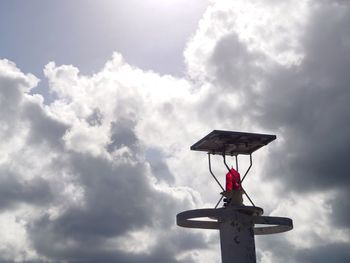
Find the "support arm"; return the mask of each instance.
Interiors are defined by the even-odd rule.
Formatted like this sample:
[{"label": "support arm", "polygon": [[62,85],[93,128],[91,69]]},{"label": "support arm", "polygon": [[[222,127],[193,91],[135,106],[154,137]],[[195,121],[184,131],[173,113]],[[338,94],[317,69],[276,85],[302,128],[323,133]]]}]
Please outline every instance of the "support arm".
[{"label": "support arm", "polygon": [[225,190],[216,177],[212,171],[211,166],[211,162],[210,153],[208,153],[208,160],[209,166],[209,170],[211,174],[222,190],[225,191]]},{"label": "support arm", "polygon": [[241,180],[241,184],[250,170],[252,166],[252,154],[250,154],[250,164],[242,179]]}]

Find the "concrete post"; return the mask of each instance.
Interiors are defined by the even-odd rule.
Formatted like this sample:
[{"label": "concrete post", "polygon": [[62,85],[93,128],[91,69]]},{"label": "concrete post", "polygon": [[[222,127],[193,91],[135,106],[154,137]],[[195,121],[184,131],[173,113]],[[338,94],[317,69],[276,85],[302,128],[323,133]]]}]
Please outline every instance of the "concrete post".
[{"label": "concrete post", "polygon": [[223,263],[256,263],[255,243],[254,238],[254,224],[251,216],[246,215],[239,212],[232,211],[232,214],[226,218],[222,218],[220,224],[220,232],[221,254]]},{"label": "concrete post", "polygon": [[[256,263],[256,259],[254,235],[262,235],[279,233],[288,231],[293,228],[293,223],[291,219],[282,217],[274,217],[262,216],[263,212],[261,208],[253,206],[236,205],[229,203],[226,208],[210,209],[198,209],[185,211],[177,214],[177,224],[182,227],[206,229],[216,229],[220,231],[220,237],[222,261],[224,263]],[[269,225],[267,226],[255,227],[255,224]],[[208,217],[212,220],[199,220],[204,217]]]},{"label": "concrete post", "polygon": [[250,213],[238,211],[235,207],[243,205],[242,191],[238,190],[233,190],[228,192],[224,192],[223,195],[231,201],[227,205],[227,212],[224,217],[220,218],[220,237],[222,261],[224,263],[256,263],[256,259],[254,235],[254,224]]}]

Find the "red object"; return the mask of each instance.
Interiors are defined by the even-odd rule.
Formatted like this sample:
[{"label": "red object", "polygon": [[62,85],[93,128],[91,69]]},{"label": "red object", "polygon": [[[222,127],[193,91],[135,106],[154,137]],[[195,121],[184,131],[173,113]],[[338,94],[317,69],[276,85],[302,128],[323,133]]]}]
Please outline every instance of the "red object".
[{"label": "red object", "polygon": [[240,175],[235,169],[231,168],[230,173],[229,171],[226,175],[226,191],[232,191],[233,189],[237,190],[241,190],[242,189],[240,183]]}]

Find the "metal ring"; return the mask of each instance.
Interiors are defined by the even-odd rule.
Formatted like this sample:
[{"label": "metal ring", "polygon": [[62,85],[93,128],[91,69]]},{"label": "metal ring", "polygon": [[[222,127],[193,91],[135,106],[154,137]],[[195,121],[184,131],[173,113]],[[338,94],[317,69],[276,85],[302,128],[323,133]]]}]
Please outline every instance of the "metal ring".
[{"label": "metal ring", "polygon": [[197,209],[195,210],[190,210],[179,213],[176,217],[177,225],[183,227],[192,228],[213,229],[219,229],[219,222],[217,221],[210,221],[192,220],[190,219],[195,218],[206,217],[218,219],[221,213],[221,209]]},{"label": "metal ring", "polygon": [[190,210],[182,212],[177,215],[177,225],[184,227],[191,228],[214,229],[219,229],[220,226],[218,221],[213,221],[193,220],[193,218],[199,218],[204,217],[213,218],[217,220],[229,217],[231,217],[233,213],[237,212],[237,211],[245,214],[252,215],[260,215],[263,213],[263,209],[258,207],[250,206],[231,206],[227,208],[211,209],[202,209]]},{"label": "metal ring", "polygon": [[262,227],[254,227],[254,234],[257,235],[262,235],[279,233],[288,231],[293,229],[293,222],[290,218],[280,217],[257,216],[256,216],[253,219],[254,224],[263,224],[272,225],[274,226]]},{"label": "metal ring", "polygon": [[[279,233],[291,230],[293,228],[293,224],[291,219],[282,217],[273,217],[261,216],[262,212],[263,212],[261,208],[257,207],[247,206],[239,206],[235,207],[215,209],[202,209],[190,210],[179,213],[176,217],[178,226],[190,228],[211,229],[220,229],[220,221],[217,220],[232,216],[236,212],[245,213],[245,214],[249,213],[252,215],[253,223],[256,224],[261,224],[274,225],[267,227],[254,227],[254,235],[261,235]],[[193,220],[193,218],[200,218],[203,217],[213,218],[218,221],[213,221]]]}]

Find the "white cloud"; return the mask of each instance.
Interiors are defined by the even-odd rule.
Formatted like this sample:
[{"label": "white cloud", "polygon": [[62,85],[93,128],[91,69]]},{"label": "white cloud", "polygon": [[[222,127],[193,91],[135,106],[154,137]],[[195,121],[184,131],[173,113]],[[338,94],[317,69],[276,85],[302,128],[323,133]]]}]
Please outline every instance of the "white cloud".
[{"label": "white cloud", "polygon": [[[5,142],[3,146],[2,181],[5,188],[17,188],[9,191],[2,190],[3,207],[16,214],[24,203],[31,216],[18,215],[24,223],[21,231],[26,233],[22,242],[15,242],[4,232],[3,244],[11,243],[11,246],[4,246],[3,260],[11,258],[11,251],[23,251],[19,259],[36,259],[36,254],[24,251],[35,251],[44,258],[62,260],[73,260],[85,251],[87,258],[96,259],[102,254],[107,258],[125,257],[125,261],[134,260],[138,261],[146,257],[145,261],[164,257],[173,262],[181,244],[171,240],[167,249],[162,239],[171,239],[178,231],[174,224],[176,212],[181,209],[195,205],[199,196],[192,188],[170,186],[166,181],[159,184],[157,178],[146,159],[144,150],[153,147],[159,149],[177,149],[177,133],[172,129],[174,124],[183,121],[182,112],[176,116],[173,101],[180,100],[184,94],[191,98],[188,81],[167,76],[163,76],[133,68],[123,62],[120,55],[115,54],[102,71],[92,76],[80,76],[78,69],[72,66],[56,67],[52,62],[46,66],[45,73],[49,80],[51,91],[56,93],[57,98],[51,105],[43,105],[43,100],[37,95],[28,95],[29,89],[37,83],[30,82],[34,77],[20,72],[13,64],[9,63],[8,72],[3,69],[2,80],[2,95],[6,98],[5,90],[11,88],[18,98],[16,100],[17,125],[13,128],[13,140],[18,141],[17,146],[13,147]],[[156,245],[132,252],[110,241],[125,235],[130,237],[125,244],[131,244],[136,233],[141,233],[145,226],[156,235],[152,237]],[[206,246],[198,234],[185,235],[193,242],[190,249]],[[160,155],[156,161],[167,166],[164,155]],[[87,250],[89,245],[94,240],[95,250]],[[137,254],[141,259],[129,257],[128,253]],[[150,137],[151,129],[160,133]],[[166,235],[161,232],[168,231],[170,226],[173,230]],[[29,86],[22,90],[22,82]],[[13,119],[4,122],[11,124]],[[152,125],[148,126],[148,119]]]},{"label": "white cloud", "polygon": [[[248,52],[261,53],[266,59],[256,57],[254,63],[259,67],[267,69],[271,63],[278,63],[279,65],[286,66],[299,65],[304,55],[303,47],[300,42],[300,38],[304,33],[306,23],[307,25],[309,14],[309,1],[285,1],[281,2],[275,1],[213,1],[213,5],[208,8],[199,24],[199,28],[185,50],[185,57],[188,68],[188,74],[195,79],[211,78],[215,77],[211,71],[210,60],[219,42],[231,35],[236,35],[239,42],[243,43]],[[230,51],[235,53],[235,47],[231,45]],[[226,59],[235,58],[231,56]],[[234,55],[238,56],[239,52]]]},{"label": "white cloud", "polygon": [[[116,52],[96,74],[82,75],[76,67],[69,65],[57,66],[53,61],[47,64],[44,71],[49,83],[49,89],[57,97],[51,104],[44,105],[42,96],[28,94],[38,81],[33,75],[23,73],[11,62],[0,59],[0,130],[1,218],[10,228],[0,228],[2,239],[0,246],[4,260],[78,260],[132,262],[192,262],[219,255],[217,234],[179,229],[175,224],[175,213],[191,208],[215,205],[219,190],[208,174],[205,154],[189,152],[189,146],[213,129],[240,130],[277,133],[280,139],[254,156],[255,168],[245,182],[249,193],[257,204],[263,206],[267,214],[293,217],[296,229],[289,234],[258,240],[258,254],[262,262],[279,261],[290,247],[286,263],[304,259],[313,262],[317,259],[317,252],[325,243],[332,247],[333,253],[349,242],[347,203],[337,202],[338,196],[348,197],[348,191],[339,180],[349,181],[342,174],[346,169],[335,162],[345,157],[330,158],[339,151],[346,157],[348,152],[342,145],[349,142],[348,129],[344,124],[348,110],[348,73],[349,30],[346,26],[350,16],[348,6],[323,2],[316,6],[312,1],[288,2],[270,1],[234,1],[212,2],[200,23],[198,31],[189,42],[185,51],[189,78],[158,74],[131,66]],[[226,173],[221,160],[214,158],[215,172],[220,175]],[[322,24],[324,14],[329,14],[329,25]],[[17,233],[22,238],[14,239],[11,233]],[[338,102],[327,104],[328,98]],[[331,174],[327,167],[335,168]],[[343,127],[335,132],[334,127]]]}]

